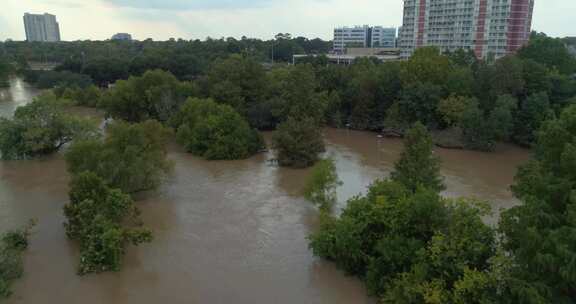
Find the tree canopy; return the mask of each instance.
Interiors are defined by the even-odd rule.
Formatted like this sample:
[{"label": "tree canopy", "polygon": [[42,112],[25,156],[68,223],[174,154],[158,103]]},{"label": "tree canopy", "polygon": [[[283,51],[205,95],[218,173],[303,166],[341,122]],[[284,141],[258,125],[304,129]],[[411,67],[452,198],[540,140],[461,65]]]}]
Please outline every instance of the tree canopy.
[{"label": "tree canopy", "polygon": [[188,151],[196,155],[212,160],[223,160],[242,159],[251,156],[263,148],[263,140],[258,132],[250,127],[246,120],[230,106],[223,104],[219,104],[209,99],[189,99],[178,114],[173,119],[172,124],[177,127],[177,136],[178,142],[184,146]]},{"label": "tree canopy", "polygon": [[513,269],[515,277],[526,282],[525,292],[529,291],[539,299],[544,299],[548,303],[572,303],[576,297],[576,269],[573,264],[576,259],[576,200],[574,195],[576,191],[576,105],[567,108],[559,118],[546,122],[537,134],[537,142],[534,152],[534,159],[519,170],[513,190],[516,196],[524,203],[505,212],[502,219],[501,228],[505,236],[504,247],[513,253],[515,269]]},{"label": "tree canopy", "polygon": [[306,118],[299,120],[289,117],[287,121],[279,125],[277,130],[273,138],[273,144],[278,162],[282,166],[301,168],[312,166],[315,162],[319,160],[319,153],[324,152],[325,148],[320,128],[318,126],[316,121],[312,118]]},{"label": "tree canopy", "polygon": [[74,139],[86,138],[96,134],[96,124],[89,120],[82,118],[76,117],[66,112],[66,100],[59,99],[52,94],[46,94],[38,97],[32,102],[24,106],[18,108],[15,113],[13,119],[0,118],[0,152],[2,159],[8,160],[19,159],[26,159],[51,153],[56,151],[61,147]]},{"label": "tree canopy", "polygon": [[141,122],[150,119],[155,119],[163,122],[167,121],[176,113],[187,98],[196,94],[194,85],[186,82],[181,82],[170,73],[159,70],[145,72],[142,76],[133,76],[126,80],[120,80],[116,82],[111,90],[102,96],[101,105],[106,110],[108,115],[114,118],[122,119],[131,122]]},{"label": "tree canopy", "polygon": [[163,178],[170,170],[172,164],[167,158],[166,146],[170,130],[156,121],[150,121],[134,124],[118,121],[108,126],[106,138],[102,139],[97,138],[79,141],[75,141],[66,152],[66,158],[69,172],[76,175],[89,170],[105,181],[108,186],[119,189],[126,193],[131,193],[157,188]]},{"label": "tree canopy", "polygon": [[407,133],[405,140],[405,149],[401,155],[400,160],[395,164],[395,168],[391,175],[392,180],[401,184],[411,191],[416,191],[419,187],[423,187],[435,191],[439,192],[445,189],[442,178],[440,174],[440,160],[434,155],[432,139],[425,126],[420,123],[416,123]]},{"label": "tree canopy", "polygon": [[80,260],[78,269],[79,275],[120,270],[125,249],[128,244],[137,245],[144,242],[151,242],[152,235],[150,231],[141,227],[141,223],[138,219],[138,212],[130,196],[117,189],[110,189],[105,181],[92,172],[88,171],[75,175],[71,183],[70,201],[64,208],[64,213],[67,219],[65,226],[68,237],[79,242],[80,246]]}]

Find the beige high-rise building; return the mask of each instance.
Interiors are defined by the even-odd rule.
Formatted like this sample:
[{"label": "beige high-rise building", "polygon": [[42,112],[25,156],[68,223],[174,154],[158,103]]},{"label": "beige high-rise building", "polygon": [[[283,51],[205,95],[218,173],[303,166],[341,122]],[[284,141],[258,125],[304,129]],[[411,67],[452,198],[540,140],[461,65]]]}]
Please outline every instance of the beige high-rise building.
[{"label": "beige high-rise building", "polygon": [[436,46],[444,52],[460,49],[472,50],[478,58],[494,57],[498,58],[515,52],[528,41],[531,29],[534,0],[404,0],[404,9],[403,24],[399,37],[399,44],[402,50],[402,58],[410,57],[416,48],[427,46]]},{"label": "beige high-rise building", "polygon": [[28,41],[32,42],[36,41],[45,42],[57,42],[61,40],[60,33],[59,25],[56,19],[56,15],[46,14],[33,14],[25,13],[24,18],[23,16],[27,42]]}]

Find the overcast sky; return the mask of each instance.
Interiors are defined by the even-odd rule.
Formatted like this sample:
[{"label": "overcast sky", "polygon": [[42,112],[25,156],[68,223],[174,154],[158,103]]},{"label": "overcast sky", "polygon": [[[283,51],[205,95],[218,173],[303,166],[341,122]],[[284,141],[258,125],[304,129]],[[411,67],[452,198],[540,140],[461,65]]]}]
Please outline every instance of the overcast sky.
[{"label": "overcast sky", "polygon": [[[196,39],[245,36],[268,39],[280,32],[312,38],[318,37],[331,40],[333,26],[371,24],[369,25],[400,26],[402,21],[402,0],[192,0],[1,0],[0,13],[0,40],[10,39],[24,40],[25,36],[22,17],[25,12],[36,13],[46,12],[57,15],[63,40],[91,39],[96,40],[106,39],[118,32],[129,32],[137,39],[152,38],[156,40],[164,40],[172,38]],[[576,0],[536,0],[534,15],[533,29],[544,32],[553,37],[576,36]]]}]

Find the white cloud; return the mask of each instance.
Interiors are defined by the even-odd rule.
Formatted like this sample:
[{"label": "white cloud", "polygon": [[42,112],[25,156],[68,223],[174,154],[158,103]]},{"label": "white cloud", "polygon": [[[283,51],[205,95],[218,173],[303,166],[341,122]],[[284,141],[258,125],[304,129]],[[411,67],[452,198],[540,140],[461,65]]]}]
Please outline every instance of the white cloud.
[{"label": "white cloud", "polygon": [[[157,9],[164,2],[160,0],[151,0],[156,8],[140,8],[114,5],[112,1],[130,1],[142,5],[140,0],[3,0],[0,12],[0,39],[12,38],[18,40],[24,39],[22,16],[25,12],[41,13],[48,12],[56,15],[61,25],[62,36],[66,40],[89,39],[106,39],[117,32],[130,32],[138,39],[153,38],[157,40],[167,39],[171,37],[189,39],[197,38],[202,39],[208,36],[217,38],[230,36],[237,37],[244,35],[251,37],[270,38],[279,32],[286,32],[311,38],[316,37],[331,39],[332,27],[342,25],[360,25],[365,24],[391,26],[399,26],[402,21],[402,0],[218,0],[219,6],[205,7],[201,9],[200,0],[172,0],[169,9]],[[576,35],[576,22],[572,16],[576,8],[576,0],[537,0],[534,15],[534,29],[556,36]],[[182,6],[192,1],[196,1],[196,6]]]}]

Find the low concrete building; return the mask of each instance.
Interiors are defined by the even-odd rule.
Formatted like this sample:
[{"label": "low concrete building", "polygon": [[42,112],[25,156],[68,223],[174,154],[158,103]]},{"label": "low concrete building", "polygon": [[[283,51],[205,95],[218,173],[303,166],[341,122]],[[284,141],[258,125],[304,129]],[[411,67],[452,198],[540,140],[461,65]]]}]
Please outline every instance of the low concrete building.
[{"label": "low concrete building", "polygon": [[305,54],[293,56],[293,64],[296,64],[298,60],[303,58],[324,56],[327,58],[329,63],[338,64],[342,64],[347,65],[351,64],[356,60],[362,58],[374,58],[380,61],[384,62],[391,61],[395,61],[400,59],[400,49],[396,48],[348,48],[345,54],[337,54],[315,55],[305,55]]}]

